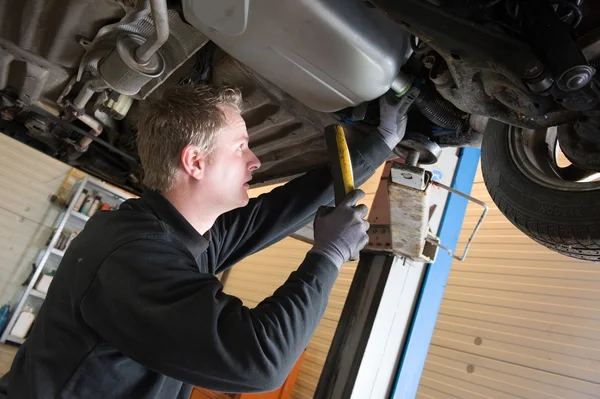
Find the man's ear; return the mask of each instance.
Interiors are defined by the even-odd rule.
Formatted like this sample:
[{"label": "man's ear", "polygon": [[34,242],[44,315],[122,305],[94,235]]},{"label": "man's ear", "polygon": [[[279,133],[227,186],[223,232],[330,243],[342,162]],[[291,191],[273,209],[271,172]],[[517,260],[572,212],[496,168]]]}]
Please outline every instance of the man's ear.
[{"label": "man's ear", "polygon": [[199,180],[203,177],[205,170],[207,162],[206,156],[204,156],[195,146],[188,145],[182,150],[181,154],[181,158],[182,166],[186,174],[197,180]]}]

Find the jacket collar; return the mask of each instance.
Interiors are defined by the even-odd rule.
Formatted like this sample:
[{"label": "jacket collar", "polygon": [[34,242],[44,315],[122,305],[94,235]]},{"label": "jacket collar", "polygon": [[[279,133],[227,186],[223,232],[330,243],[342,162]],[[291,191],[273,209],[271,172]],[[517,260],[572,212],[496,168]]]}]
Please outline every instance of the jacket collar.
[{"label": "jacket collar", "polygon": [[169,225],[183,242],[197,261],[201,254],[208,248],[210,239],[210,231],[207,232],[205,236],[201,235],[185,218],[160,192],[144,188],[141,198],[144,202],[148,204],[158,217],[162,221]]}]

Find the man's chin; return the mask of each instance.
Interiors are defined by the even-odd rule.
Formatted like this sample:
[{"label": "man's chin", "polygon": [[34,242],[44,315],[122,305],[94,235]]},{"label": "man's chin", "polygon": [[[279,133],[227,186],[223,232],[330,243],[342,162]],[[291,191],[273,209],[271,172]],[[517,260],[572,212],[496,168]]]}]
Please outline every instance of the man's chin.
[{"label": "man's chin", "polygon": [[232,210],[244,207],[245,206],[249,203],[249,196],[246,194],[240,198],[238,202],[229,210]]}]

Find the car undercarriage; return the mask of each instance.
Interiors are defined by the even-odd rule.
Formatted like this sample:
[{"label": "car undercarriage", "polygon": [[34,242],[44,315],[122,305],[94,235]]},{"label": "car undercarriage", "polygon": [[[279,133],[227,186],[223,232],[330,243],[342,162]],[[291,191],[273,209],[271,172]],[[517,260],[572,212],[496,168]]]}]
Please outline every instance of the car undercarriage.
[{"label": "car undercarriage", "polygon": [[[489,191],[506,216],[531,238],[566,255],[589,260],[600,260],[600,215],[590,205],[600,200],[600,134],[600,88],[597,70],[600,64],[600,6],[592,0],[370,0],[297,2],[289,1],[270,2],[181,0],[28,0],[0,3],[0,129],[7,134],[58,159],[135,193],[141,192],[143,171],[138,159],[135,141],[137,112],[144,99],[160,94],[161,86],[173,84],[232,84],[241,88],[251,147],[263,164],[254,176],[253,185],[283,181],[327,162],[323,129],[333,123],[343,123],[350,140],[374,131],[378,123],[378,98],[390,91],[400,98],[412,88],[419,93],[409,114],[407,133],[395,153],[402,158],[415,144],[430,150],[420,163],[435,161],[439,147],[482,146],[482,167]],[[580,204],[580,219],[569,218],[571,204]],[[567,158],[568,166],[559,166],[558,157]]]}]

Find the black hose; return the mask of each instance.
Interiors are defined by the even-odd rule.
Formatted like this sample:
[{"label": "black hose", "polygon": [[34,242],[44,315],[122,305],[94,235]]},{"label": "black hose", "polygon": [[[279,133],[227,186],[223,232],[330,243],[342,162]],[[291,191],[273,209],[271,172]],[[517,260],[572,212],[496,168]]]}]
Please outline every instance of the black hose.
[{"label": "black hose", "polygon": [[459,130],[462,125],[462,121],[464,114],[450,103],[439,95],[436,91],[430,90],[423,90],[415,102],[417,109],[429,120],[436,125],[446,129],[455,130]]}]

